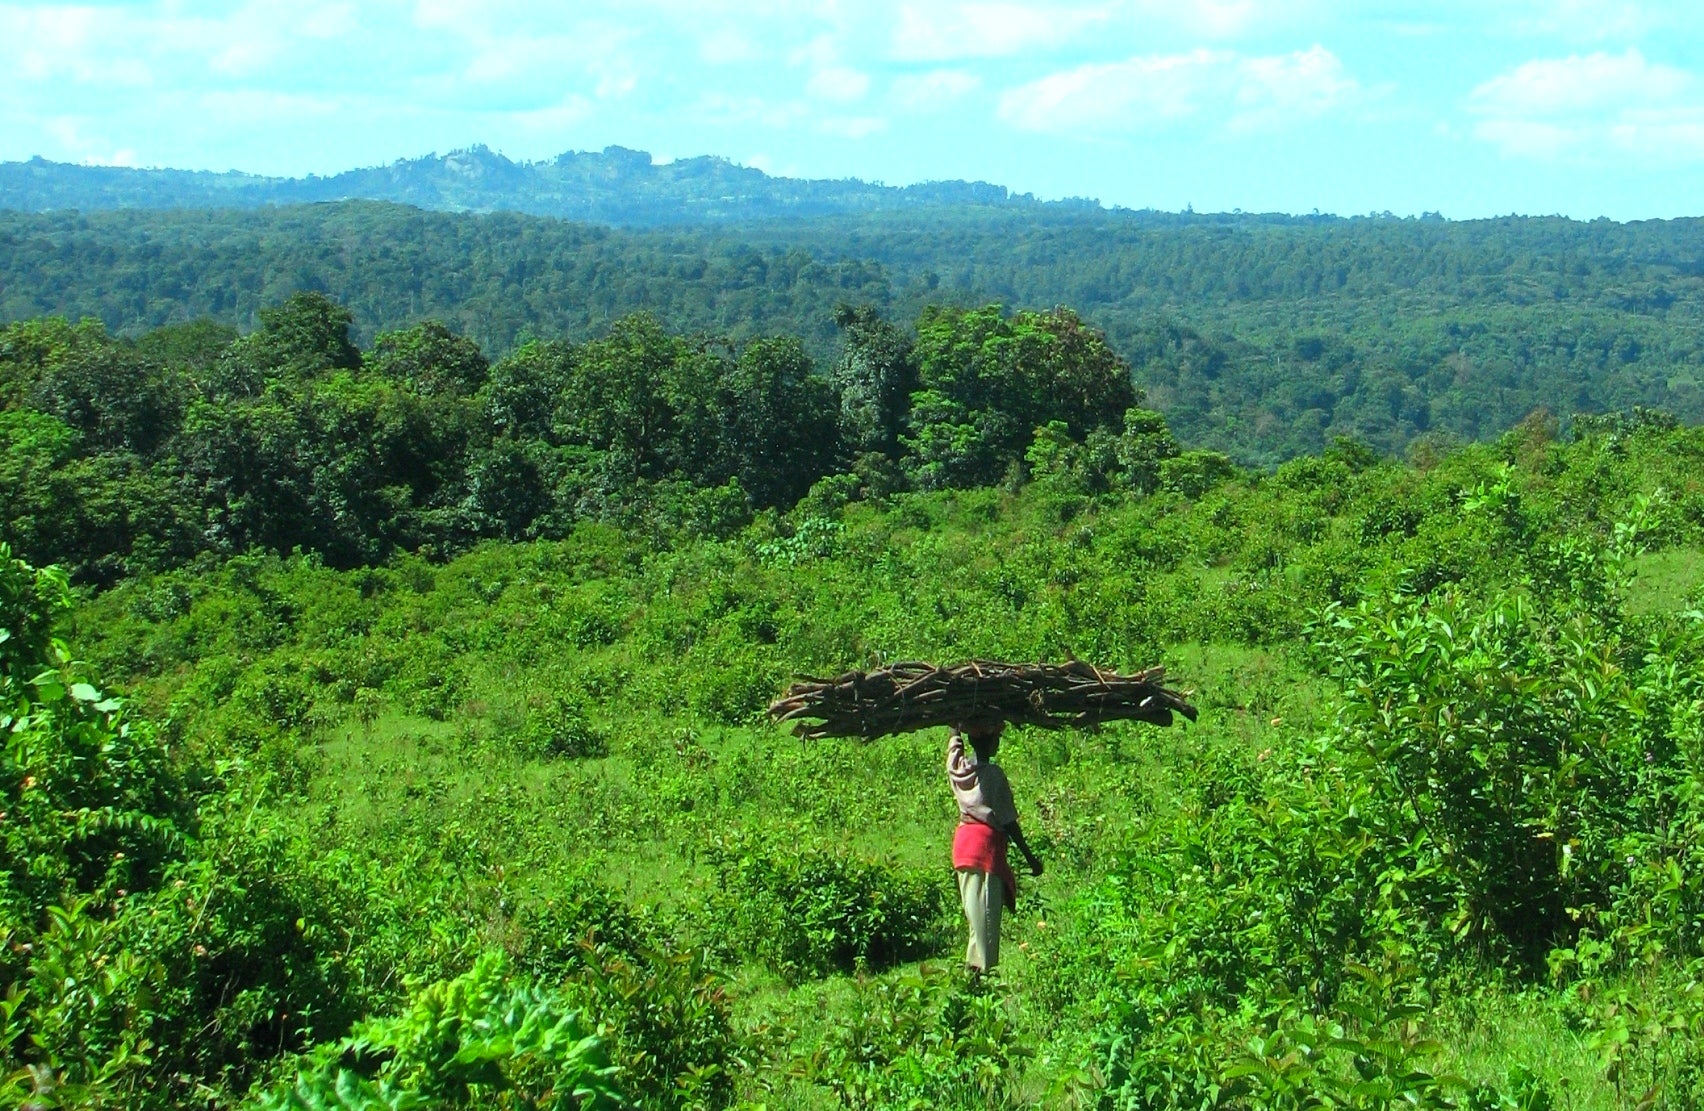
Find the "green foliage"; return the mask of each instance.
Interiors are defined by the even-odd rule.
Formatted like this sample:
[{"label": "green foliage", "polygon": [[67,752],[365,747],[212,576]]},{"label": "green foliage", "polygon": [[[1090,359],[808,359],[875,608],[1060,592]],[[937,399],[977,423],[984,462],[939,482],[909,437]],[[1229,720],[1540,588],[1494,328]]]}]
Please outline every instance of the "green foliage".
[{"label": "green foliage", "polygon": [[542,758],[572,758],[601,756],[607,754],[607,738],[588,721],[584,704],[573,696],[560,693],[546,697],[544,704],[529,713],[522,740],[529,754]]},{"label": "green foliage", "polygon": [[751,840],[714,846],[706,852],[718,880],[706,898],[703,911],[719,944],[739,955],[761,960],[791,979],[893,964],[929,953],[936,944],[944,908],[943,885],[916,872],[820,849],[797,850]]},{"label": "green foliage", "polygon": [[299,1075],[293,1084],[263,1095],[253,1106],[264,1111],[301,1111],[468,1107],[543,1109],[593,1109],[625,1105],[602,1042],[560,993],[512,978],[501,955],[487,953],[464,975],[418,988],[402,1013],[361,1022],[346,1039],[317,1053],[313,1066]]},{"label": "green foliage", "polygon": [[[305,1068],[321,1101],[461,1099],[481,1081],[421,1049],[414,1080],[449,1095],[408,1095],[387,1051],[363,1055],[337,1039],[364,1015],[412,1015],[408,985],[454,980],[489,950],[525,975],[493,974],[491,998],[522,988],[600,1039],[622,1094],[642,1106],[1415,1106],[1507,1109],[1685,1107],[1695,1100],[1704,1008],[1694,987],[1704,934],[1704,828],[1698,742],[1704,706],[1697,564],[1704,436],[1649,418],[1565,436],[1539,418],[1501,440],[1392,464],[1349,442],[1263,474],[1231,470],[1188,492],[1164,486],[1162,467],[1186,455],[1152,414],[1130,407],[1080,439],[1063,420],[1028,429],[1023,474],[998,487],[873,493],[868,455],[792,512],[752,511],[739,488],[668,478],[635,483],[589,516],[550,517],[555,539],[484,543],[343,569],[312,553],[234,555],[122,580],[65,611],[65,577],[17,567],[0,579],[9,696],[33,746],[80,745],[78,760],[8,795],[0,830],[38,863],[4,866],[15,894],[0,964],[9,1099],[122,1106],[230,1105]],[[976,985],[932,971],[962,946],[945,854],[953,817],[936,733],[868,744],[806,743],[759,723],[763,705],[790,676],[895,659],[1066,654],[1133,667],[1164,663],[1203,708],[1197,727],[1013,736],[1004,751],[1029,838],[1049,865],[1008,918],[1001,969]],[[554,410],[528,439],[546,489],[595,462]],[[689,363],[662,376],[735,366],[740,355],[635,324],[634,344]],[[467,1064],[520,1100],[537,1057],[497,1052]],[[307,390],[401,390],[372,360],[359,372],[325,371]],[[87,782],[138,820],[79,822],[68,793]],[[74,665],[54,636],[69,635],[95,663]],[[562,345],[564,371],[589,345]]]},{"label": "green foliage", "polygon": [[998,305],[975,310],[930,309],[918,320],[918,389],[911,401],[907,435],[901,438],[911,456],[905,463],[916,485],[923,489],[992,484],[1023,458],[1035,428],[1059,422],[1065,435],[1079,439],[1113,422],[1138,400],[1126,365],[1100,335],[1067,310],[1006,316]]},{"label": "green foliage", "polygon": [[[1068,304],[1101,331],[1184,442],[1257,466],[1327,449],[1338,435],[1353,435],[1391,455],[1425,436],[1488,441],[1539,407],[1562,415],[1659,407],[1692,422],[1704,415],[1699,379],[1701,280],[1686,261],[1699,253],[1699,221],[1577,222],[1552,217],[1462,221],[1105,211],[1083,206],[954,206],[804,219],[799,215],[700,231],[623,231],[502,212],[465,197],[454,214],[359,201],[229,212],[62,211],[0,215],[2,318],[93,316],[127,337],[201,316],[246,329],[259,324],[259,311],[304,288],[325,291],[362,321],[361,340],[437,318],[499,359],[540,335],[589,340],[625,314],[648,309],[673,331],[798,336],[821,366],[836,360],[836,306],[870,307],[894,320],[913,319],[927,303],[972,306],[995,300],[1037,311]],[[864,381],[891,383],[876,410],[857,402],[847,414],[856,452],[888,453],[899,403],[909,394],[897,345],[871,337]],[[643,195],[615,186],[610,220],[630,224]],[[731,184],[690,206],[692,214],[723,207],[725,194],[750,198],[751,186]],[[577,186],[611,190],[611,181],[575,164]],[[675,183],[700,188],[728,168]],[[486,177],[449,174],[454,191]]]},{"label": "green foliage", "polygon": [[622,1087],[637,1105],[649,1108],[723,1108],[733,1103],[737,1069],[743,1065],[744,1043],[733,1022],[732,1010],[723,979],[706,968],[701,952],[667,952],[651,949],[629,956],[605,943],[587,943],[583,969],[567,988],[568,995],[599,1017],[599,1035],[608,1042]]},{"label": "green foliage", "polygon": [[63,575],[29,568],[0,543],[0,725],[6,744],[0,764],[0,862],[0,907],[22,927],[34,925],[50,905],[82,896],[109,897],[116,889],[150,885],[182,853],[193,828],[193,802],[159,735],[149,723],[131,720],[119,700],[104,695],[49,630],[68,603]]},{"label": "green foliage", "polygon": [[924,963],[916,970],[858,982],[849,1021],[826,1032],[812,1051],[791,1063],[791,1072],[833,1092],[843,1107],[858,1109],[917,1107],[955,1109],[1024,1107],[1019,1079],[1023,1061],[1034,1052],[1017,1031],[1002,997]]},{"label": "green foliage", "polygon": [[452,332],[439,321],[427,321],[405,330],[384,333],[375,338],[370,364],[376,372],[403,383],[416,393],[425,396],[444,394],[470,396],[478,392],[488,379],[489,363],[475,343]]}]

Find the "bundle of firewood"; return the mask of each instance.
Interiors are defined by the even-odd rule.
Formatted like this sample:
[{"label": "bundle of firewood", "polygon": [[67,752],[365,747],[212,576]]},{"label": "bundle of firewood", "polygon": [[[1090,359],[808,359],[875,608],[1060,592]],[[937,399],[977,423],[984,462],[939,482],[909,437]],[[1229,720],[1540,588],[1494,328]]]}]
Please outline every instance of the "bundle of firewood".
[{"label": "bundle of firewood", "polygon": [[853,737],[868,739],[944,725],[971,727],[998,722],[1047,728],[1091,728],[1111,720],[1135,720],[1169,726],[1177,712],[1194,722],[1198,714],[1181,693],[1162,686],[1163,667],[1126,675],[1074,660],[1063,664],[1019,664],[977,660],[951,667],[910,661],[865,672],[849,672],[833,679],[802,679],[769,706],[770,717],[779,722],[795,721],[794,734],[804,738]]}]

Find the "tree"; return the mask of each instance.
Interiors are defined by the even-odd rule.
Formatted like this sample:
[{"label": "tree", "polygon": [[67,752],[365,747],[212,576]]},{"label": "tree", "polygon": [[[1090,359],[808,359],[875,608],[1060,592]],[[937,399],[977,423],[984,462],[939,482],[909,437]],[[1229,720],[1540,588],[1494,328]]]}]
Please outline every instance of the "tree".
[{"label": "tree", "polygon": [[85,449],[96,451],[127,450],[145,456],[153,455],[179,429],[186,400],[186,384],[180,377],[133,351],[113,345],[79,345],[43,373],[31,393],[32,407],[57,417],[77,431]]},{"label": "tree", "polygon": [[758,506],[792,506],[825,471],[837,454],[838,445],[834,430],[835,399],[831,385],[813,372],[813,366],[800,341],[790,337],[777,337],[751,342],[734,363],[724,368],[721,403],[726,451],[733,474]]},{"label": "tree", "polygon": [[367,358],[371,369],[423,396],[443,394],[466,396],[476,393],[488,380],[490,365],[476,343],[451,332],[448,327],[438,321],[426,321],[407,329],[383,333],[378,336]]},{"label": "tree", "polygon": [[552,418],[560,397],[568,390],[578,356],[577,349],[565,342],[536,340],[526,344],[491,368],[482,395],[485,415],[494,434],[521,437],[544,438],[552,433]]},{"label": "tree", "polygon": [[840,427],[842,444],[854,455],[875,451],[892,457],[898,453],[900,432],[918,379],[913,341],[870,307],[838,306],[834,318],[843,335],[843,348],[830,377],[840,396]]},{"label": "tree", "polygon": [[607,337],[579,347],[566,390],[559,396],[553,428],[562,442],[577,444],[607,455],[610,468],[617,474],[646,479],[697,476],[720,453],[714,409],[718,375],[712,356],[700,345],[670,334],[650,314],[635,314],[618,320]]},{"label": "tree", "polygon": [[220,356],[239,336],[236,329],[207,317],[182,323],[170,324],[151,330],[136,339],[133,346],[138,355],[158,365],[187,372],[196,377],[205,376],[217,363]]},{"label": "tree", "polygon": [[297,292],[278,307],[260,310],[261,328],[230,345],[208,378],[209,393],[215,397],[256,397],[271,381],[306,381],[332,371],[357,369],[361,364],[361,354],[348,335],[353,319],[351,312],[318,292]]},{"label": "tree", "polygon": [[1093,431],[1117,429],[1125,411],[1138,401],[1128,367],[1099,334],[1066,308],[1007,317],[997,304],[974,310],[934,308],[925,311],[918,324],[918,389],[912,396],[904,444],[912,454],[906,462],[914,481],[923,488],[988,484],[999,480],[1007,469],[1021,462],[1036,428],[1060,421],[1069,437],[1080,442]]}]

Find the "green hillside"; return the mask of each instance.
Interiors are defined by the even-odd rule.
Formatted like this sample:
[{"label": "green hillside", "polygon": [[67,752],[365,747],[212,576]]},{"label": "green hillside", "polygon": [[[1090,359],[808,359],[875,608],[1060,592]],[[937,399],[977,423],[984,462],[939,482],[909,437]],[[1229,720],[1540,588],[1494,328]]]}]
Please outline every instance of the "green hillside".
[{"label": "green hillside", "polygon": [[24,211],[238,208],[357,199],[398,202],[438,211],[517,212],[625,226],[706,225],[774,218],[973,205],[1043,210],[1045,203],[983,182],[943,181],[896,188],[857,180],[812,180],[778,177],[716,157],[679,158],[659,164],[646,152],[611,145],[600,152],[568,151],[548,160],[516,162],[481,144],[470,148],[324,176],[272,177],[232,171],[223,173],[70,164],[33,158],[26,162],[0,162],[0,208]]}]

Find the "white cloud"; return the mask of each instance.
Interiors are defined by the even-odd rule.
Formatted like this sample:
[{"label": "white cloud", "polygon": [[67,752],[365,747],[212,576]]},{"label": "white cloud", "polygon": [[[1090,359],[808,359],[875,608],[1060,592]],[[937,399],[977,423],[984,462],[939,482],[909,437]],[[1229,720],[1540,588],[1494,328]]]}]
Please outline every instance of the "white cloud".
[{"label": "white cloud", "polygon": [[1534,10],[1515,16],[1511,27],[1517,34],[1554,36],[1581,43],[1614,39],[1624,41],[1637,39],[1670,22],[1670,14],[1660,2],[1625,0],[1537,0]]},{"label": "white cloud", "polygon": [[1611,111],[1635,104],[1651,106],[1668,103],[1692,90],[1698,84],[1692,75],[1673,67],[1648,62],[1636,48],[1617,55],[1602,53],[1529,61],[1480,85],[1471,96],[1475,110],[1491,116],[1515,116],[1572,117],[1584,112]]},{"label": "white cloud", "polygon": [[1138,56],[1121,62],[1083,65],[1010,90],[1002,96],[998,113],[1005,122],[1025,130],[1101,133],[1152,130],[1204,114],[1235,131],[1278,126],[1320,116],[1354,99],[1361,89],[1333,53],[1317,45],[1308,50],[1279,55],[1247,57],[1231,51],[1200,49],[1185,54]]},{"label": "white cloud", "polygon": [[1135,0],[1132,5],[1140,25],[1155,22],[1178,27],[1194,33],[1214,37],[1227,37],[1244,32],[1253,25],[1273,18],[1278,5],[1257,3],[1253,0],[1141,0]]},{"label": "white cloud", "polygon": [[86,165],[121,166],[134,166],[138,160],[133,149],[116,147],[106,136],[90,134],[91,121],[68,116],[55,116],[42,121],[43,130],[56,139],[76,161]]},{"label": "white cloud", "polygon": [[1249,58],[1239,64],[1236,97],[1238,112],[1231,120],[1233,127],[1248,129],[1278,126],[1290,120],[1318,117],[1355,96],[1358,91],[1358,83],[1346,74],[1340,60],[1318,44],[1307,50],[1283,55]]},{"label": "white cloud", "polygon": [[821,132],[854,140],[862,139],[885,130],[887,126],[887,120],[880,117],[868,116],[834,117],[830,116],[818,121],[817,128]]},{"label": "white cloud", "polygon": [[1479,118],[1473,134],[1510,156],[1548,160],[1594,161],[1631,156],[1654,162],[1688,162],[1704,160],[1704,81],[1691,72],[1647,60],[1640,51],[1631,48],[1620,54],[1597,53],[1528,61],[1478,86],[1469,97],[1468,109]]},{"label": "white cloud", "polygon": [[806,90],[808,94],[819,99],[844,103],[860,99],[867,93],[870,83],[868,75],[845,66],[831,66],[815,72],[807,83]]},{"label": "white cloud", "polygon": [[900,8],[891,42],[891,52],[897,59],[915,61],[944,61],[982,57],[999,57],[1054,48],[1080,38],[1087,29],[1111,20],[1116,12],[1112,5],[1061,8],[1019,3],[973,3],[944,6],[907,3]]},{"label": "white cloud", "polygon": [[730,29],[721,29],[701,39],[699,45],[699,56],[708,63],[714,65],[730,65],[758,60],[764,56],[764,50],[744,34]]},{"label": "white cloud", "polygon": [[701,94],[694,112],[705,123],[715,126],[744,126],[757,125],[774,129],[783,129],[793,126],[811,114],[811,110],[806,104],[796,101],[774,101],[754,96],[739,96],[718,92]]},{"label": "white cloud", "polygon": [[594,103],[586,97],[579,95],[570,95],[557,104],[525,111],[508,113],[507,118],[525,132],[555,134],[583,123],[594,116]]},{"label": "white cloud", "polygon": [[804,66],[825,67],[835,64],[839,58],[839,48],[833,35],[819,34],[792,50],[789,55],[789,63],[795,66]]},{"label": "white cloud", "polygon": [[979,88],[982,82],[976,75],[962,70],[946,69],[919,74],[903,75],[894,79],[889,90],[889,98],[900,110],[915,113],[940,110]]},{"label": "white cloud", "polygon": [[1129,14],[1138,33],[1146,37],[1156,30],[1170,31],[1194,40],[1225,40],[1278,30],[1313,27],[1319,34],[1360,18],[1378,18],[1370,5],[1352,0],[1126,0],[1121,9]]}]

